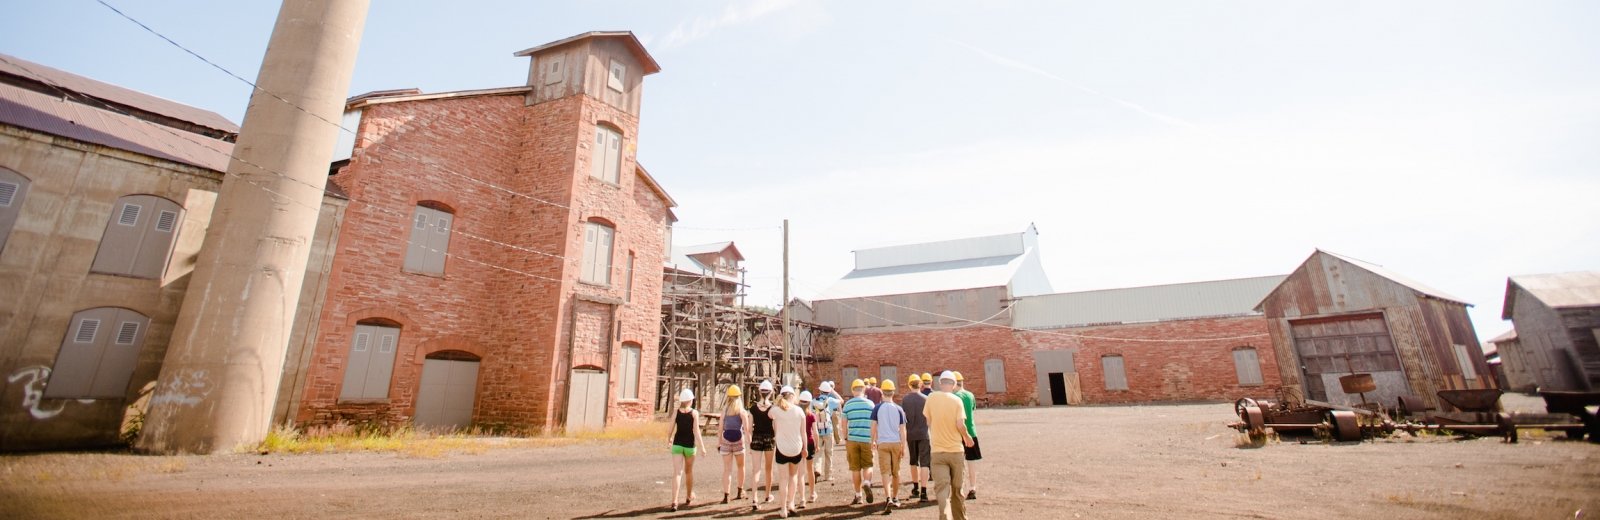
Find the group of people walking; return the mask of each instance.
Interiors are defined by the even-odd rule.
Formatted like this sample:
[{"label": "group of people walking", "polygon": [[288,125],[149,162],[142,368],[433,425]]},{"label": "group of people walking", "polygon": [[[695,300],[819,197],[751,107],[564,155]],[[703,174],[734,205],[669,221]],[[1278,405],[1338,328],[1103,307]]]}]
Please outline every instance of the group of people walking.
[{"label": "group of people walking", "polygon": [[[965,500],[976,500],[976,463],[982,456],[973,419],[976,397],[965,389],[961,373],[943,370],[936,379],[931,372],[907,377],[905,395],[896,402],[897,386],[893,380],[859,379],[849,382],[850,399],[839,395],[831,380],[820,383],[815,394],[786,385],[775,391],[772,381],[763,381],[748,407],[738,385],[728,387],[721,410],[716,447],[723,459],[722,504],[744,501],[747,489],[752,512],[773,501],[781,489],[780,517],[786,517],[817,502],[816,482],[833,480],[833,453],[843,444],[854,496],[851,505],[874,504],[874,483],[883,488],[883,515],[903,506],[900,493],[903,484],[910,484],[906,500],[937,501],[941,518],[965,518]],[[693,408],[695,396],[691,389],[681,390],[671,429],[674,484],[671,509],[675,511],[695,503],[693,469],[695,457],[707,452],[700,435],[701,413]],[[774,481],[774,464],[780,480]]]}]

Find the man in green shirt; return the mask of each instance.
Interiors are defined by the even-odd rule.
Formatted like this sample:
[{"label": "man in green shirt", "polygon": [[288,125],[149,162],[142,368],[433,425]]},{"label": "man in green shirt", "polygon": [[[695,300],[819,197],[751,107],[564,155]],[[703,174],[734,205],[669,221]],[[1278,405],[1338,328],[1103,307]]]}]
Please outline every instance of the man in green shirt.
[{"label": "man in green shirt", "polygon": [[981,460],[982,456],[974,423],[975,401],[975,395],[966,389],[964,378],[960,372],[954,372],[957,390],[954,394],[962,401],[965,413],[965,427],[972,440],[971,444],[964,447],[966,496],[966,500],[976,500],[977,479],[976,474],[976,461]]}]

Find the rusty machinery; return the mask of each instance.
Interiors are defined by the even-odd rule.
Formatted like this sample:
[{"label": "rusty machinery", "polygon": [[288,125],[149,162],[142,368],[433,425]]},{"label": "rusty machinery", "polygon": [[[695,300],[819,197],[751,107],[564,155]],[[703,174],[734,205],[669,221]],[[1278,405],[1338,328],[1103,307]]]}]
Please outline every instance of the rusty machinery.
[{"label": "rusty machinery", "polygon": [[[1531,429],[1565,432],[1569,438],[1582,439],[1586,433],[1591,441],[1600,442],[1600,420],[1592,409],[1600,403],[1600,392],[1542,392],[1549,413],[1506,413],[1499,411],[1498,401],[1503,391],[1496,389],[1479,390],[1448,390],[1437,393],[1441,399],[1459,411],[1439,412],[1424,408],[1420,399],[1408,396],[1400,398],[1393,417],[1385,414],[1375,406],[1349,407],[1314,401],[1238,399],[1235,403],[1235,411],[1241,421],[1229,425],[1248,435],[1253,444],[1265,443],[1268,428],[1278,433],[1297,434],[1315,433],[1339,442],[1352,442],[1404,432],[1414,435],[1421,431],[1449,432],[1457,434],[1502,436],[1507,442],[1518,442],[1518,430]],[[1372,380],[1353,378],[1346,386],[1355,391]],[[1362,393],[1373,389],[1368,389],[1346,393]]]}]

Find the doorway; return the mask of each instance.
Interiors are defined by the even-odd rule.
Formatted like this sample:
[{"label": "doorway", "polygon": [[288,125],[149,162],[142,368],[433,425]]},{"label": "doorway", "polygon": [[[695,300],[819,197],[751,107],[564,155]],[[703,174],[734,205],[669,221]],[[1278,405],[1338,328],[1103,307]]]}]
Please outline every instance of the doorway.
[{"label": "doorway", "polygon": [[464,352],[447,351],[430,354],[425,360],[419,387],[414,424],[419,427],[458,429],[470,426],[475,398],[478,372],[480,362],[476,356]]},{"label": "doorway", "polygon": [[605,425],[606,403],[608,380],[606,372],[594,369],[573,369],[570,377],[569,402],[566,420],[566,431],[570,433],[579,431],[603,429]]},{"label": "doorway", "polygon": [[1052,405],[1068,405],[1065,377],[1065,374],[1060,372],[1053,372],[1048,374],[1050,394],[1050,400]]}]

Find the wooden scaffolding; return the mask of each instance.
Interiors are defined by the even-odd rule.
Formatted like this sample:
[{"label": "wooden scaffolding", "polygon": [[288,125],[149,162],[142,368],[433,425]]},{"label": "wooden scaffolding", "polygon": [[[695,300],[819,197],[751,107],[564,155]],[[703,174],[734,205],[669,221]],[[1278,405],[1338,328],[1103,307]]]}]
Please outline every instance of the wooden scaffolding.
[{"label": "wooden scaffolding", "polygon": [[793,376],[786,382],[778,374],[783,356],[782,317],[772,311],[725,304],[727,294],[709,292],[703,294],[681,293],[663,296],[661,337],[657,384],[657,411],[665,414],[676,405],[676,394],[684,388],[692,388],[697,398],[696,407],[704,412],[721,410],[726,389],[733,384],[739,386],[750,397],[763,380],[814,385],[811,375],[816,363],[831,361],[836,333],[834,328],[790,319],[791,342],[789,354]]}]

